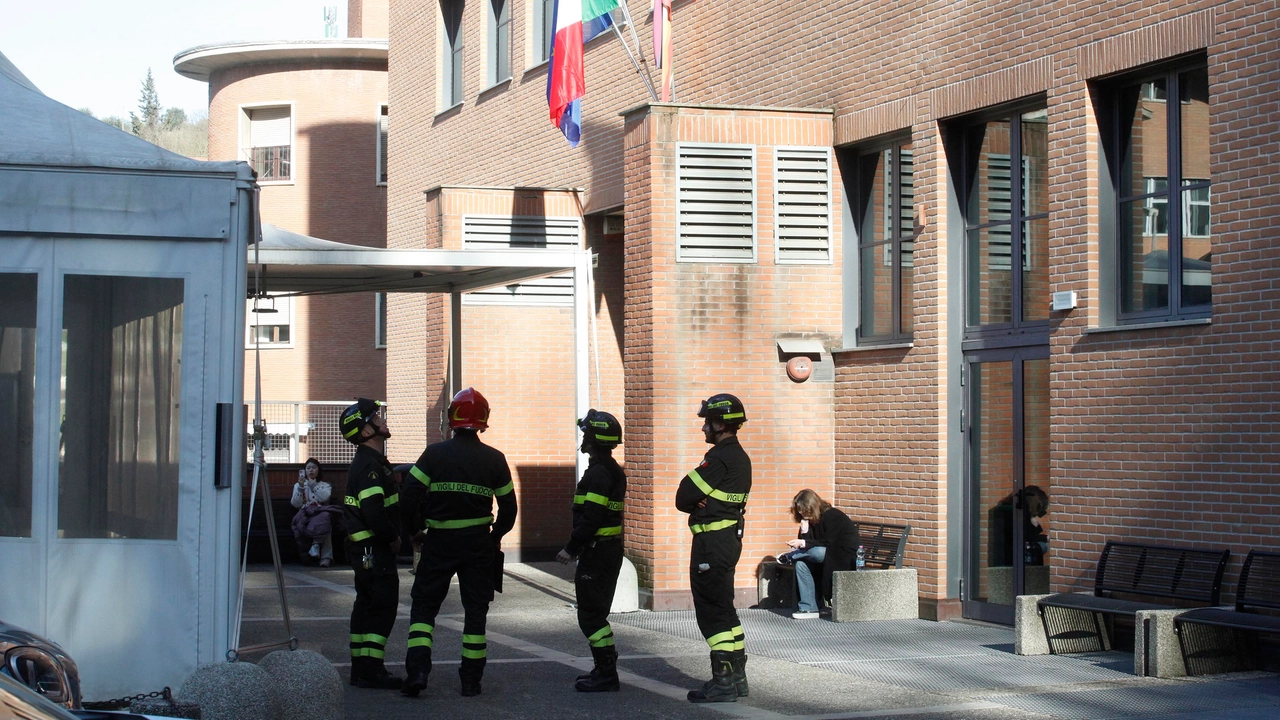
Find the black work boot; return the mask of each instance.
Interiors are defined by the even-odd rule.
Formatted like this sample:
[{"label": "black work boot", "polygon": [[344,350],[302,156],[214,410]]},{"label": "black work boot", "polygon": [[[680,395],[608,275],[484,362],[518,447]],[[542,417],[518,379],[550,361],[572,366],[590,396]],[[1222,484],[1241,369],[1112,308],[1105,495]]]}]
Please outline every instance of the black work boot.
[{"label": "black work boot", "polygon": [[461,682],[461,688],[460,692],[463,697],[469,697],[476,696],[481,694],[481,672],[477,672],[472,668],[465,668],[460,668],[459,675]]},{"label": "black work boot", "polygon": [[613,646],[599,648],[593,647],[592,652],[595,665],[591,673],[578,679],[575,684],[575,689],[580,692],[596,692],[617,691],[621,688],[616,667],[618,654]]},{"label": "black work boot", "polygon": [[366,659],[362,657],[353,657],[351,662],[350,675],[350,685],[355,686],[357,685],[359,679],[363,673],[366,662]]},{"label": "black work boot", "polygon": [[748,697],[749,693],[748,681],[745,671],[745,667],[747,658],[744,650],[735,650],[732,654],[733,678],[738,697]]},{"label": "black work boot", "polygon": [[415,663],[415,664],[406,664],[407,676],[403,684],[400,689],[402,694],[411,697],[417,697],[421,691],[426,688],[430,671],[430,664]]},{"label": "black work boot", "polygon": [[362,672],[357,676],[355,684],[357,687],[371,689],[399,689],[402,685],[404,679],[390,674],[386,669],[381,660],[369,659]]},{"label": "black work boot", "polygon": [[734,681],[733,653],[728,651],[711,651],[710,655],[712,672],[712,679],[705,683],[700,689],[689,691],[688,700],[693,703],[724,702],[736,702],[739,694]]}]

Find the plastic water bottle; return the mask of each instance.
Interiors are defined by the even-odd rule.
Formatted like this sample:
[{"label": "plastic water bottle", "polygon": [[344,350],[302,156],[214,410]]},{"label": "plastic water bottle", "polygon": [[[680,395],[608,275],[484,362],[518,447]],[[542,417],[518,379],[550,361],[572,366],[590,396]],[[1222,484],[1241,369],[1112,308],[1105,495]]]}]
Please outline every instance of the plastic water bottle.
[{"label": "plastic water bottle", "polygon": [[860,545],[857,550],[855,568],[858,572],[864,570],[865,566],[865,547]]}]

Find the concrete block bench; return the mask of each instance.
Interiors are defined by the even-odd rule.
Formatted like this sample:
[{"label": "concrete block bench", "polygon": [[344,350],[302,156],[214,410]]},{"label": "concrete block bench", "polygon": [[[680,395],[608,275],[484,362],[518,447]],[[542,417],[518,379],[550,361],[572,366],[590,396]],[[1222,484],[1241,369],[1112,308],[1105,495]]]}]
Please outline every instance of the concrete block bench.
[{"label": "concrete block bench", "polygon": [[850,571],[838,571],[832,574],[832,620],[836,622],[851,622],[919,618],[918,571],[913,568],[899,569]]}]

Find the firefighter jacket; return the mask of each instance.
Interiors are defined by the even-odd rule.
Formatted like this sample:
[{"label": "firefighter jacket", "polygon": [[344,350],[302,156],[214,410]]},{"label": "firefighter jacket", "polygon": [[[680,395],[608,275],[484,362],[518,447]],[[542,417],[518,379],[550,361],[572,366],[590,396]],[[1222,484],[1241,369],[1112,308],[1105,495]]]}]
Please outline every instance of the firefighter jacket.
[{"label": "firefighter jacket", "polygon": [[569,555],[576,556],[588,545],[602,538],[621,538],[626,482],[625,474],[612,455],[593,456],[575,491],[572,510],[572,531],[570,539],[564,549]]},{"label": "firefighter jacket", "polygon": [[[517,503],[509,467],[502,452],[483,443],[474,431],[456,430],[453,439],[429,445],[410,471],[410,478],[405,485],[406,509],[415,532],[424,528],[429,531],[446,530],[468,533],[489,532],[497,541],[512,529],[517,515]],[[498,509],[496,521],[493,514],[493,505],[496,498]]]},{"label": "firefighter jacket", "polygon": [[[751,461],[735,436],[730,436],[714,444],[706,453],[702,462],[682,479],[676,494],[676,508],[689,514],[689,526],[693,534],[739,527],[743,521],[752,483]],[[699,503],[705,499],[705,506],[699,508]]]},{"label": "firefighter jacket", "polygon": [[365,445],[359,445],[349,467],[344,502],[344,525],[349,538],[354,543],[387,545],[401,536],[401,513],[397,486],[393,479],[392,470],[385,456]]}]

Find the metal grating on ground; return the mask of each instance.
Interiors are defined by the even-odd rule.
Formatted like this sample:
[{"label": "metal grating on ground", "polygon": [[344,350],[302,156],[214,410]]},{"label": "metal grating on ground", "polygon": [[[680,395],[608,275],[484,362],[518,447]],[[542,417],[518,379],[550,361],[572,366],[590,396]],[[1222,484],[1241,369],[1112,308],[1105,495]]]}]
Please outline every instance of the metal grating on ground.
[{"label": "metal grating on ground", "polygon": [[1213,682],[1211,686],[1203,682],[1171,681],[1155,686],[1145,685],[1065,692],[986,697],[982,699],[1020,710],[1048,715],[1067,720],[1101,720],[1149,715],[1177,715],[1275,707],[1280,716],[1280,677],[1244,681]]},{"label": "metal grating on ground", "polygon": [[[799,621],[765,610],[744,610],[739,612],[746,633],[748,652],[780,660],[820,666],[839,673],[906,688],[940,692],[980,688],[999,689],[1132,679],[1132,656],[1125,653],[1101,653],[1079,656],[1018,656],[1013,654],[1013,630],[1008,628],[917,620],[882,621],[862,623],[834,623],[823,621]],[[693,612],[644,612],[612,616],[610,622],[653,630],[684,638],[702,640]]]}]

